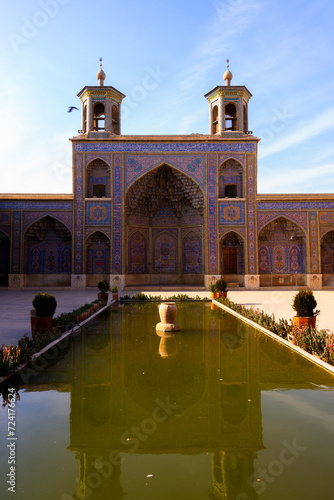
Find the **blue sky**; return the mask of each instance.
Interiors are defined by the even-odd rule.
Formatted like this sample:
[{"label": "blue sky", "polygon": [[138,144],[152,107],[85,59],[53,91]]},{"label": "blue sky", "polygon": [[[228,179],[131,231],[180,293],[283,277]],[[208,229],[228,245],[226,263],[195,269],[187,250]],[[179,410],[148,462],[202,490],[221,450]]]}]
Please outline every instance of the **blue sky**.
[{"label": "blue sky", "polygon": [[0,0],[1,11],[0,26],[0,85],[2,100],[0,119],[0,193],[68,193],[72,191],[71,168],[71,144],[67,138],[74,136],[81,127],[79,112],[66,113],[69,105],[81,107],[77,94],[85,85],[95,85],[99,59],[103,56],[103,68],[107,76],[105,84],[114,86],[127,96],[123,103],[122,134],[171,134],[208,133],[208,106],[203,94],[222,83],[228,57],[234,78],[231,84],[246,85],[253,95],[249,105],[249,129],[262,140],[259,145],[258,193],[334,193],[334,31],[333,27],[334,5],[331,0],[208,0],[171,0],[167,2],[127,0],[18,0],[11,2]]}]

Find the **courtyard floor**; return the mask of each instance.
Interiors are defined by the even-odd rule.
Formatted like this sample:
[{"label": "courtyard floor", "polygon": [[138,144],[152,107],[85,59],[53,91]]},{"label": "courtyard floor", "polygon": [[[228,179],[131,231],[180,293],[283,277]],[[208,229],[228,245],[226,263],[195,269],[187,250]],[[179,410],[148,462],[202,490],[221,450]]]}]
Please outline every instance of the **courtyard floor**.
[{"label": "courtyard floor", "polygon": [[[32,307],[32,301],[38,290],[10,290],[2,288],[0,292],[0,344],[15,344],[26,333],[30,333],[30,311]],[[283,318],[290,320],[294,314],[291,304],[297,290],[275,290],[265,291],[257,290],[253,291],[247,290],[230,290],[228,296],[233,302],[265,311],[270,314],[274,314],[276,319]],[[80,291],[53,289],[43,290],[53,294],[57,301],[56,315],[70,311],[97,298],[97,290],[92,288]],[[317,319],[317,327],[322,328],[327,328],[334,331],[334,290],[323,290],[314,292],[318,304],[317,308],[321,311]],[[166,297],[179,293],[185,293],[191,297],[197,296],[210,298],[210,291],[201,291],[173,290],[164,291],[158,290],[150,291],[145,289],[144,293],[152,296],[159,295]],[[121,292],[120,296],[124,294],[133,295],[136,291]]]}]

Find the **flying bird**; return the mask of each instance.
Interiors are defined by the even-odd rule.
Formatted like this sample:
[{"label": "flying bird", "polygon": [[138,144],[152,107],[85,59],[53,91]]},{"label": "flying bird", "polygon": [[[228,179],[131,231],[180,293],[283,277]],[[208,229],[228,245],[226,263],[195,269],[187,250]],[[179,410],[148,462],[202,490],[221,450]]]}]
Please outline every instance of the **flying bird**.
[{"label": "flying bird", "polygon": [[74,109],[79,110],[78,108],[74,106],[70,106],[68,109],[68,113],[72,112]]}]

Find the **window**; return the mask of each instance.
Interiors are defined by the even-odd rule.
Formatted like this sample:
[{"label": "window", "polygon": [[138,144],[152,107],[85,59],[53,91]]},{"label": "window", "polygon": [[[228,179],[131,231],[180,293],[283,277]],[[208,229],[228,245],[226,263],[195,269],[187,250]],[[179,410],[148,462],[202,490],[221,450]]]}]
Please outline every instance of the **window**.
[{"label": "window", "polygon": [[105,108],[103,103],[98,103],[94,105],[93,118],[94,123],[93,125],[94,131],[105,130]]},{"label": "window", "polygon": [[225,130],[235,131],[237,128],[236,106],[232,103],[228,103],[225,107]]},{"label": "window", "polygon": [[216,134],[218,131],[218,106],[214,106],[214,107],[212,110],[212,134]]},{"label": "window", "polygon": [[237,196],[237,186],[234,184],[229,184],[225,185],[225,197],[234,198],[238,197]]},{"label": "window", "polygon": [[106,188],[104,184],[95,184],[93,187],[93,196],[98,198],[105,197],[106,195]]}]

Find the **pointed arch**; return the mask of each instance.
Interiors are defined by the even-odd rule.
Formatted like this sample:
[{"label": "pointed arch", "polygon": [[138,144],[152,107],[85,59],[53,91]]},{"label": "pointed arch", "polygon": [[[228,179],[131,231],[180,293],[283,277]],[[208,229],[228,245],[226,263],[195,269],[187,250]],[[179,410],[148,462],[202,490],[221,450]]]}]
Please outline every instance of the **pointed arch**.
[{"label": "pointed arch", "polygon": [[219,168],[219,198],[223,198],[227,197],[232,198],[242,198],[244,189],[243,186],[244,171],[243,166],[239,161],[233,158],[229,158],[222,163]]},{"label": "pointed arch", "polygon": [[86,171],[86,198],[94,198],[92,197],[100,198],[105,197],[109,199],[111,195],[110,184],[110,167],[105,161],[100,158],[96,158],[87,164]]},{"label": "pointed arch", "polygon": [[185,236],[182,243],[183,269],[183,274],[202,274],[202,240],[200,236],[193,231],[189,231]]},{"label": "pointed arch", "polygon": [[93,130],[96,131],[104,131],[106,128],[105,103],[99,101],[94,104],[93,109]]},{"label": "pointed arch", "polygon": [[260,274],[302,274],[306,272],[306,236],[303,228],[290,219],[284,216],[278,216],[262,228],[258,235],[259,261],[259,270]]},{"label": "pointed arch", "polygon": [[8,286],[8,276],[10,272],[10,240],[8,236],[2,231],[0,231],[0,286]]},{"label": "pointed arch", "polygon": [[216,134],[219,130],[219,124],[218,120],[219,114],[218,105],[214,105],[212,109],[212,119],[211,134]]},{"label": "pointed arch", "polygon": [[177,265],[177,237],[172,233],[168,231],[160,231],[155,237],[153,241],[153,250],[154,260],[153,273],[170,273],[174,274],[178,272]]},{"label": "pointed arch", "polygon": [[96,274],[101,275],[110,274],[110,240],[106,234],[100,231],[94,231],[86,240],[86,274]]},{"label": "pointed arch", "polygon": [[242,236],[235,231],[230,231],[221,237],[220,244],[220,264],[221,274],[226,275],[243,275],[245,267],[244,258],[244,240]]},{"label": "pointed arch", "polygon": [[202,214],[204,210],[204,195],[201,187],[191,178],[176,168],[164,163],[138,178],[128,189],[125,196],[125,205],[127,213],[131,213],[138,207],[145,207],[147,211],[148,215],[152,217],[157,210],[163,203],[167,203],[174,211],[178,217],[182,215],[182,208],[188,206],[192,206]]},{"label": "pointed arch", "polygon": [[24,268],[26,274],[70,274],[72,265],[72,237],[70,231],[65,224],[54,217],[47,215],[38,220],[33,223],[26,229],[24,239]]},{"label": "pointed arch", "polygon": [[[148,274],[145,278],[131,276],[131,283],[137,282],[142,284],[146,281],[150,284],[178,284],[183,282],[191,284],[202,284],[204,277],[202,273],[202,239],[204,219],[204,195],[201,187],[194,179],[171,165],[163,163],[144,174],[134,181],[126,191],[125,200],[125,219],[127,226],[127,236],[128,268],[129,274]],[[191,228],[193,234],[184,239]]]},{"label": "pointed arch", "polygon": [[133,180],[128,186],[125,192],[125,199],[129,194],[130,190],[134,188],[137,184],[142,182],[146,179],[150,179],[150,176],[155,176],[161,168],[167,168],[174,172],[177,177],[182,180],[188,184],[193,184],[193,189],[197,191],[199,195],[205,198],[205,193],[202,186],[200,184],[194,177],[181,170],[177,165],[173,165],[171,162],[167,162],[163,161],[155,165],[148,171],[144,172]]},{"label": "pointed arch", "polygon": [[143,233],[138,230],[131,235],[129,239],[128,246],[128,272],[132,274],[147,274],[147,248],[148,244],[147,239]]},{"label": "pointed arch", "polygon": [[321,270],[322,274],[334,274],[334,230],[330,229],[322,236],[320,246],[321,244]]}]

